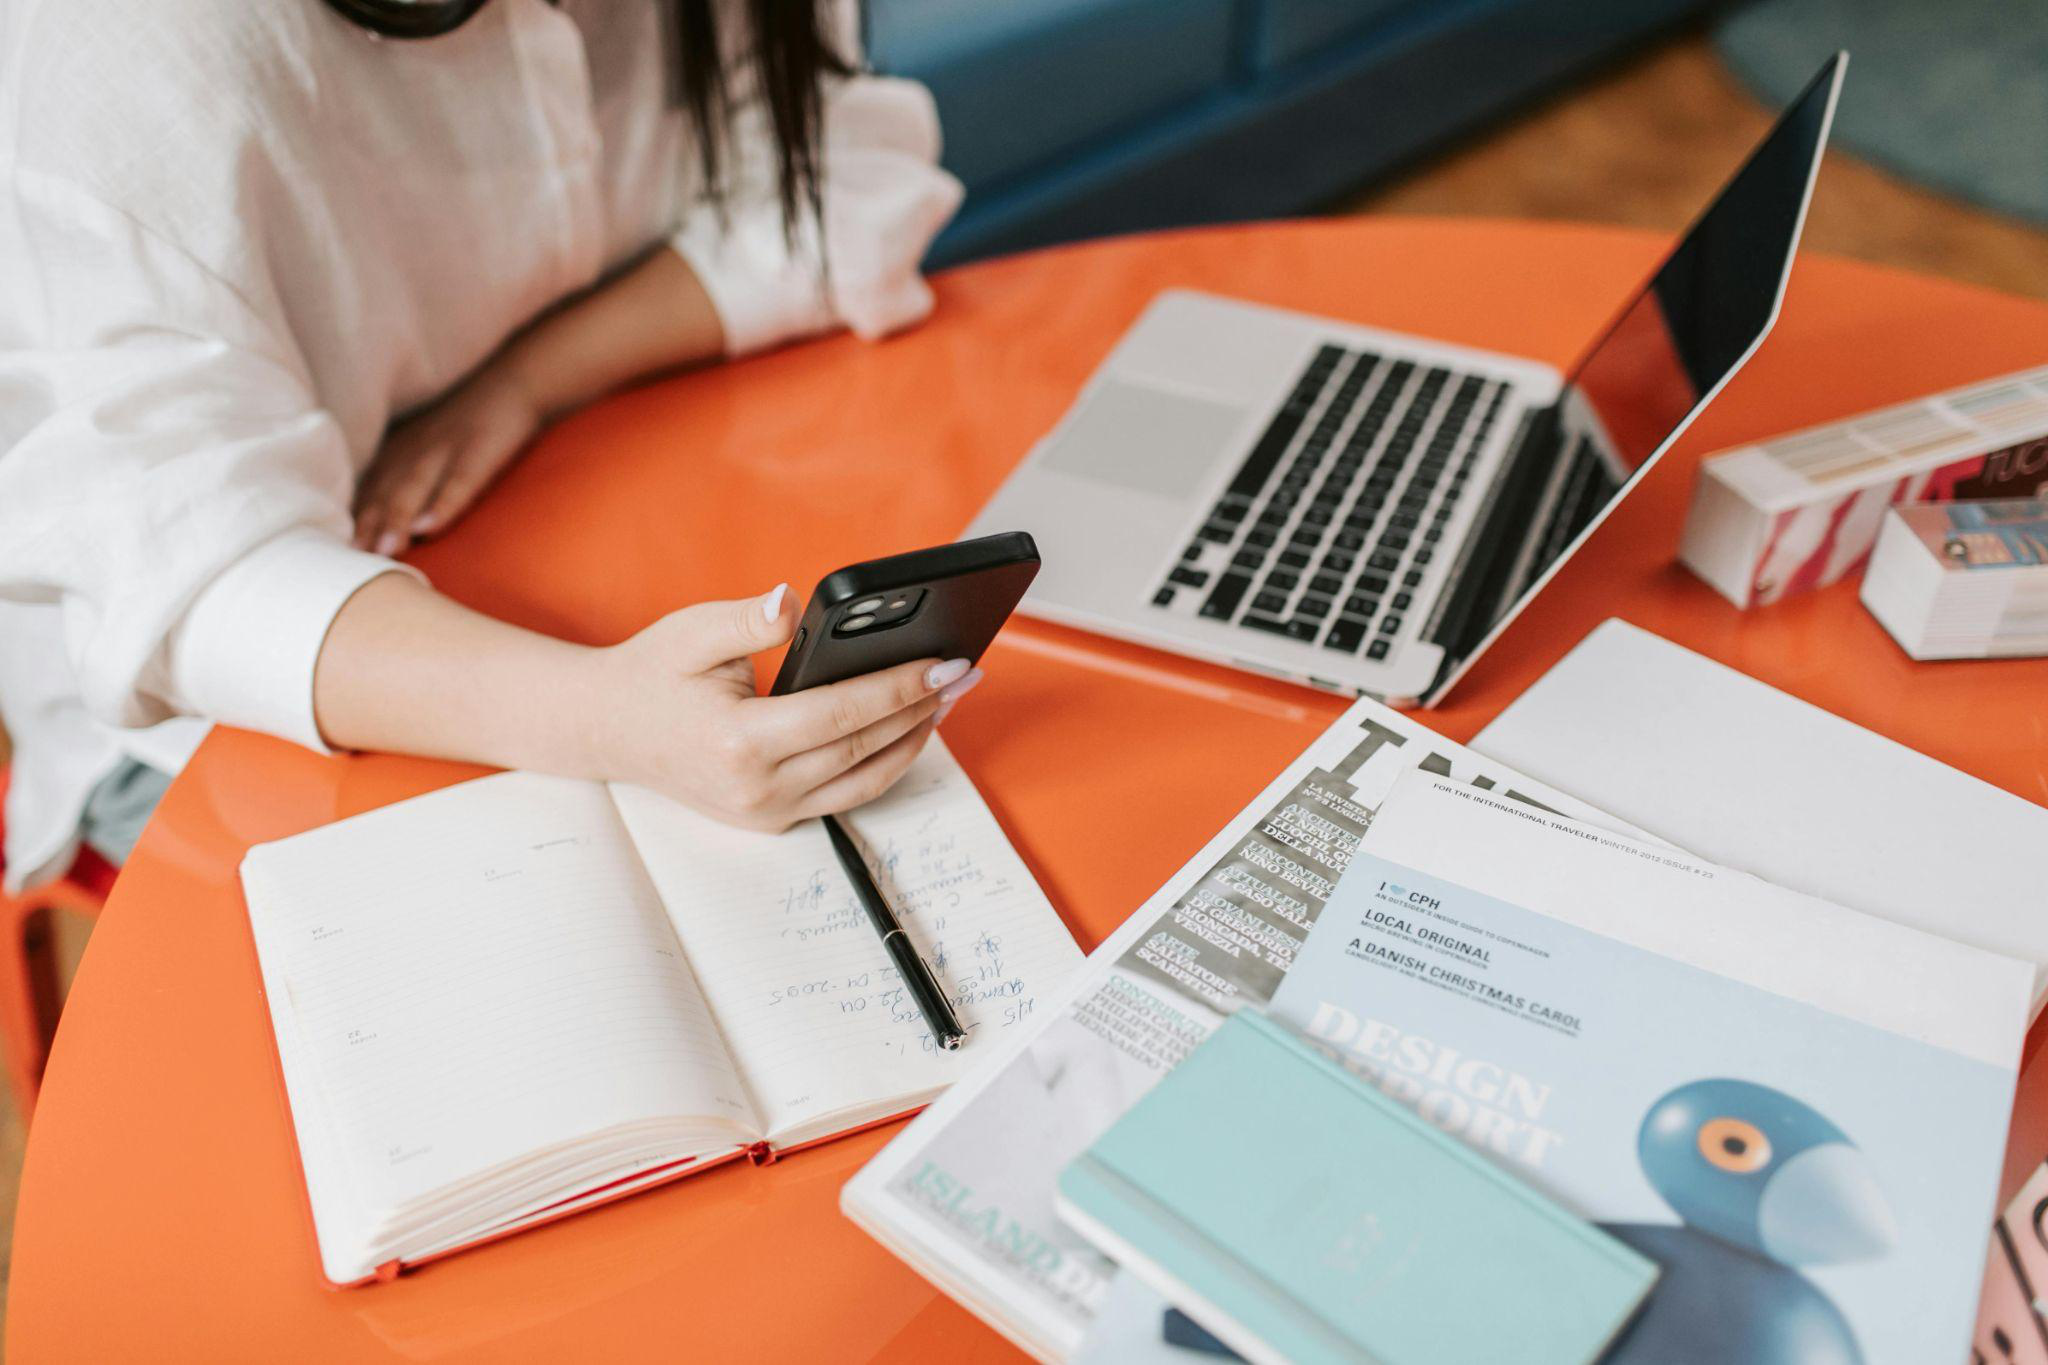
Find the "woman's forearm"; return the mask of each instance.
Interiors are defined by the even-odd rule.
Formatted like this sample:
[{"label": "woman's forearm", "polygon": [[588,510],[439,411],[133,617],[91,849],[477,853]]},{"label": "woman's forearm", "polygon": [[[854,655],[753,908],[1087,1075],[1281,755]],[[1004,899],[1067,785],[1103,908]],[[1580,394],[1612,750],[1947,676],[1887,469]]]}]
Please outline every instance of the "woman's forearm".
[{"label": "woman's forearm", "polygon": [[597,677],[605,651],[552,638],[478,614],[405,575],[393,573],[371,580],[352,596],[335,618],[317,660],[314,682],[315,716],[323,737],[336,747],[406,753],[585,777],[612,777],[595,722],[605,713]]},{"label": "woman's forearm", "polygon": [[315,714],[323,736],[340,747],[397,751],[643,785],[729,823],[777,831],[803,818],[856,806],[885,790],[907,769],[947,707],[979,681],[967,659],[923,659],[785,696],[756,696],[753,656],[789,643],[798,612],[784,584],[754,598],[701,603],[672,612],[614,647],[572,645],[485,617],[402,575],[386,574],[360,588],[334,619],[314,670]]},{"label": "woman's forearm", "polygon": [[537,322],[509,343],[499,359],[505,369],[527,392],[545,420],[557,418],[611,391],[661,371],[716,358],[726,349],[722,324],[707,292],[682,257],[664,246],[615,279]]}]

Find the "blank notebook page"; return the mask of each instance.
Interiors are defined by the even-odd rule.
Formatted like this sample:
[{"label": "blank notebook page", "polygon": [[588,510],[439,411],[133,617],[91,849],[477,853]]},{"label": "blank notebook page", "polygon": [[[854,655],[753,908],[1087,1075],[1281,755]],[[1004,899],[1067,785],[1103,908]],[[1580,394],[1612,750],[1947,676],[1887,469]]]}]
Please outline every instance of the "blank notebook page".
[{"label": "blank notebook page", "polygon": [[1005,1029],[1022,1022],[1081,960],[1070,936],[963,771],[935,737],[902,780],[884,797],[840,818],[866,849],[886,897],[958,1010],[969,1041],[958,1052],[939,1052],[835,857],[821,823],[810,820],[778,836],[733,830],[637,788],[614,787],[614,796],[773,1138],[846,1111],[872,1109],[876,1118],[920,1102],[988,1053]]},{"label": "blank notebook page", "polygon": [[[663,912],[602,785],[512,772],[478,780],[253,850],[244,865],[244,881],[318,1217],[325,1183],[312,1168],[322,1146],[347,1163],[346,1187],[325,1192],[368,1220],[480,1171],[631,1121],[702,1114],[750,1130],[756,1121]],[[306,1128],[320,1122],[327,1130],[308,1144]]]}]

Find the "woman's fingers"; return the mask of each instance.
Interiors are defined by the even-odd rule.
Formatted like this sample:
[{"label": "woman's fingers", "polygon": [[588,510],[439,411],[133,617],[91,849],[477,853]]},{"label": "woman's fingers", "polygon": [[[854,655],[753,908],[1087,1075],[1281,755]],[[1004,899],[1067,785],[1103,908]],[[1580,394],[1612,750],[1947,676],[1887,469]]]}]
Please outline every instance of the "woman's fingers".
[{"label": "woman's fingers", "polygon": [[929,693],[878,720],[851,733],[782,760],[777,769],[777,784],[795,795],[808,793],[880,752],[928,717],[935,721],[941,704],[939,693]]},{"label": "woman's fingers", "polygon": [[797,802],[793,812],[794,819],[800,820],[851,809],[879,797],[905,773],[933,732],[935,722],[928,716],[915,724],[911,729],[871,756],[813,790]]},{"label": "woman's fingers", "polygon": [[401,552],[412,540],[411,526],[446,477],[453,455],[448,446],[441,444],[414,455],[403,447],[391,448],[380,459],[380,468],[374,469],[358,502],[356,543],[379,554],[391,555]]},{"label": "woman's fingers", "polygon": [[389,555],[401,552],[413,538],[411,527],[446,477],[452,461],[452,451],[444,444],[421,458],[410,462],[399,474],[382,498],[383,529],[372,548],[376,553]]},{"label": "woman's fingers", "polygon": [[785,758],[841,741],[890,716],[959,682],[970,670],[969,661],[924,659],[783,696],[768,697],[749,703],[760,740],[772,756]]},{"label": "woman's fingers", "polygon": [[415,537],[436,534],[448,527],[472,505],[503,466],[504,458],[492,458],[489,453],[470,450],[463,459],[451,460],[444,478],[411,519],[399,524],[400,529]]},{"label": "woman's fingers", "polygon": [[[667,664],[680,674],[711,673],[728,664],[787,642],[795,630],[795,617],[785,583],[758,597],[702,603],[675,611],[648,629],[658,639]],[[746,691],[752,691],[752,669],[745,669]]]}]

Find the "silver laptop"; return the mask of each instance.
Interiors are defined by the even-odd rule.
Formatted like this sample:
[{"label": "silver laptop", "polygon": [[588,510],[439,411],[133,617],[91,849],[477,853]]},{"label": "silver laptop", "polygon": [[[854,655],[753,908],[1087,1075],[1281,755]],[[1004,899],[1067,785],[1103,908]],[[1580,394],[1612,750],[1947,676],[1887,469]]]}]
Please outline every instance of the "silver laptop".
[{"label": "silver laptop", "polygon": [[1830,59],[1661,265],[1571,369],[1192,292],[1162,293],[1096,371],[1067,415],[1018,467],[966,534],[1025,529],[1038,541],[1044,567],[1021,607],[1026,613],[1326,688],[1427,705],[1438,701],[1758,346],[1776,319],[1847,64],[1844,52]]}]

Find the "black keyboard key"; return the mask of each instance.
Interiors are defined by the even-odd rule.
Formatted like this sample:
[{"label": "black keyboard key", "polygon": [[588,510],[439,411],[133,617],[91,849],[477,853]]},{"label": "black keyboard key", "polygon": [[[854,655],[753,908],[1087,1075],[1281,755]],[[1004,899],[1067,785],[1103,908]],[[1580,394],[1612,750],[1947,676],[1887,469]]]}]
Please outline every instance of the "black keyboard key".
[{"label": "black keyboard key", "polygon": [[1169,606],[1175,598],[1175,590],[1170,587],[1161,587],[1152,598],[1152,604],[1157,607]]},{"label": "black keyboard key", "polygon": [[1290,590],[1295,587],[1299,580],[1295,573],[1282,569],[1277,569],[1268,573],[1263,586],[1265,588],[1283,591]]},{"label": "black keyboard key", "polygon": [[1351,554],[1333,550],[1324,556],[1321,567],[1330,572],[1340,574],[1347,573],[1352,567],[1355,561]]},{"label": "black keyboard key", "polygon": [[1409,607],[1412,601],[1412,594],[1405,592],[1401,592],[1394,595],[1391,604],[1393,611],[1404,611]]},{"label": "black keyboard key", "polygon": [[1441,539],[1442,533],[1440,524],[1432,527],[1424,533],[1423,541],[1425,546],[1433,546]]},{"label": "black keyboard key", "polygon": [[1357,586],[1360,591],[1375,594],[1384,594],[1389,586],[1389,579],[1383,576],[1368,574],[1358,580]]},{"label": "black keyboard key", "polygon": [[1404,586],[1411,587],[1417,586],[1421,583],[1423,575],[1419,569],[1407,571],[1403,578]]},{"label": "black keyboard key", "polygon": [[1390,613],[1381,619],[1378,629],[1382,635],[1391,635],[1398,630],[1402,622],[1402,617],[1397,614]]},{"label": "black keyboard key", "polygon": [[[1365,537],[1357,530],[1346,530],[1339,533],[1334,539],[1333,543],[1336,548],[1346,551],[1356,551],[1363,548]],[[1355,518],[1348,518],[1345,524],[1349,526]],[[1184,557],[1193,557],[1192,554]]]},{"label": "black keyboard key", "polygon": [[1377,548],[1385,551],[1397,553],[1407,548],[1409,544],[1409,537],[1403,532],[1390,532],[1381,538]]},{"label": "black keyboard key", "polygon": [[1245,536],[1244,543],[1248,548],[1263,549],[1269,548],[1275,544],[1277,537],[1272,531],[1261,528],[1256,528]]},{"label": "black keyboard key", "polygon": [[1320,619],[1329,615],[1333,604],[1330,598],[1307,594],[1297,606],[1297,617],[1304,617]]},{"label": "black keyboard key", "polygon": [[[1299,429],[1306,412],[1306,406],[1296,410],[1291,403],[1282,407],[1269,425],[1234,477],[1227,491],[1231,495],[1249,499],[1255,497],[1264,486],[1281,457]],[[1302,383],[1297,385],[1296,394],[1301,393],[1302,384],[1310,383],[1310,376],[1304,376]]]},{"label": "black keyboard key", "polygon": [[1319,543],[1324,533],[1320,529],[1304,525],[1296,528],[1289,537],[1290,547],[1309,547]]},{"label": "black keyboard key", "polygon": [[1202,549],[1202,542],[1198,541],[1189,545],[1181,554],[1181,560],[1185,562],[1199,559]]},{"label": "black keyboard key", "polygon": [[1433,553],[1429,548],[1418,549],[1413,558],[1413,562],[1418,565],[1425,565],[1432,561]]},{"label": "black keyboard key", "polygon": [[1262,591],[1253,599],[1252,611],[1264,613],[1277,613],[1285,609],[1287,602],[1286,595],[1276,592]]},{"label": "black keyboard key", "polygon": [[1209,576],[1208,572],[1189,569],[1184,567],[1177,567],[1168,576],[1169,583],[1196,588],[1202,587],[1207,583]]},{"label": "black keyboard key", "polygon": [[1308,591],[1333,596],[1343,590],[1343,580],[1335,575],[1323,574],[1312,578],[1308,587]]},{"label": "black keyboard key", "polygon": [[1306,526],[1326,527],[1332,519],[1332,514],[1327,506],[1312,506],[1303,514],[1302,521]]},{"label": "black keyboard key", "polygon": [[1377,611],[1380,604],[1380,598],[1364,593],[1358,593],[1350,597],[1344,605],[1344,612],[1363,617],[1370,617]]},{"label": "black keyboard key", "polygon": [[1390,651],[1390,642],[1385,639],[1375,639],[1370,644],[1367,651],[1369,658],[1376,660],[1384,659]]},{"label": "black keyboard key", "polygon": [[1215,511],[1213,517],[1217,522],[1228,525],[1235,525],[1243,520],[1249,509],[1249,504],[1220,505]]},{"label": "black keyboard key", "polygon": [[1287,519],[1287,512],[1283,509],[1269,507],[1260,514],[1256,524],[1262,528],[1273,528],[1283,524]]},{"label": "black keyboard key", "polygon": [[1220,579],[1200,609],[1200,615],[1213,619],[1229,619],[1234,613],[1239,603],[1251,585],[1251,575],[1240,573],[1228,573]]},{"label": "black keyboard key", "polygon": [[1233,538],[1234,532],[1229,528],[1220,526],[1212,522],[1206,525],[1197,533],[1198,539],[1214,543],[1228,544]]},{"label": "black keyboard key", "polygon": [[1256,629],[1286,636],[1298,640],[1313,639],[1316,628],[1314,622],[1292,621],[1280,621],[1262,617],[1246,617],[1241,624]]},{"label": "black keyboard key", "polygon": [[1368,566],[1372,569],[1384,572],[1396,569],[1399,565],[1399,557],[1390,553],[1376,552],[1368,561]]},{"label": "black keyboard key", "polygon": [[1355,654],[1366,633],[1365,623],[1343,617],[1333,624],[1323,642],[1324,647]]},{"label": "black keyboard key", "polygon": [[1309,555],[1298,550],[1287,550],[1279,554],[1278,563],[1284,567],[1297,570],[1306,568],[1310,562]]}]

